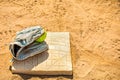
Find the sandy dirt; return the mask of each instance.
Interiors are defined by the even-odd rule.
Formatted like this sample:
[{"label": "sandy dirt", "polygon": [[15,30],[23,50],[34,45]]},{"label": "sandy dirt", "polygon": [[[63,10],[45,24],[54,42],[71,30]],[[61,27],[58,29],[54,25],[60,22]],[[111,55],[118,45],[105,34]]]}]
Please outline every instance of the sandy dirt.
[{"label": "sandy dirt", "polygon": [[[120,80],[120,0],[0,0],[0,80],[53,80]],[[46,29],[48,31],[54,32],[57,31],[61,31],[59,32],[65,31],[70,32],[71,50],[73,62],[73,76],[34,76],[24,75],[12,74],[9,69],[10,64],[11,65],[10,61],[11,57],[9,49],[9,43],[14,39],[16,32],[30,26],[34,26],[35,25],[40,25]]]}]

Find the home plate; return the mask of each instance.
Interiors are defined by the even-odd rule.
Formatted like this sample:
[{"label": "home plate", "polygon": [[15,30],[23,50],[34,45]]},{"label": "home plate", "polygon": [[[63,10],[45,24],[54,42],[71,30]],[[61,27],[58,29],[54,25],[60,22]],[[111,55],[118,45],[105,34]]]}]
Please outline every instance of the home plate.
[{"label": "home plate", "polygon": [[23,61],[15,61],[13,62],[11,70],[12,70],[12,73],[21,73],[25,74],[40,75],[72,75],[72,63],[71,59],[70,46],[70,41],[69,32],[48,32],[47,35],[46,41],[49,47],[49,50],[45,52],[39,54],[29,58]]}]

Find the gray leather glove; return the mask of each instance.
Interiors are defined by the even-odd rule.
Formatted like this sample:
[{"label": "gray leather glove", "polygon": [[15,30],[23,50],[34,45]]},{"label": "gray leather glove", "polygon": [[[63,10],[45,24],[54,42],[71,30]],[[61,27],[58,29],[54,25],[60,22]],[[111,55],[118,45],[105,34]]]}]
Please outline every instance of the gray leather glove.
[{"label": "gray leather glove", "polygon": [[43,28],[39,26],[34,26],[36,27],[27,28],[17,33],[16,37],[14,42],[10,43],[10,44],[9,48],[11,52],[14,59],[18,60],[22,60],[27,59],[27,58],[43,52],[47,50],[48,48],[48,46],[45,41],[41,42],[42,43],[36,42],[36,38],[37,39],[45,33],[44,29]]}]

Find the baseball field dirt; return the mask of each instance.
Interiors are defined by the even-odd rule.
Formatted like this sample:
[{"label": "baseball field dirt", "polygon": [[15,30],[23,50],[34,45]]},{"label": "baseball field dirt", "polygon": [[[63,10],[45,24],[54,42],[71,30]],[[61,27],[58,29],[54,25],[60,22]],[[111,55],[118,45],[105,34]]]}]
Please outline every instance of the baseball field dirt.
[{"label": "baseball field dirt", "polygon": [[[120,0],[0,0],[0,80],[120,80]],[[16,74],[12,74],[9,68],[10,68],[11,63],[10,61],[11,57],[9,49],[9,43],[14,40],[14,39],[16,32],[30,26],[35,26],[37,25],[41,25],[46,31],[53,32],[70,32],[70,39],[71,51],[73,67],[73,75],[71,76],[36,76],[30,75]]]}]

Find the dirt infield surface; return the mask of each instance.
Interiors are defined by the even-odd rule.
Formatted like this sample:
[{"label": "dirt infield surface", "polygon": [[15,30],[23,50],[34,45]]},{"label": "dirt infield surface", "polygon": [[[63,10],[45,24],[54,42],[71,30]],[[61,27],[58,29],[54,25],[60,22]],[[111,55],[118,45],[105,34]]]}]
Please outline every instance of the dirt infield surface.
[{"label": "dirt infield surface", "polygon": [[[120,0],[0,0],[0,80],[120,80]],[[33,76],[18,74],[12,74],[10,70],[9,71],[9,66],[11,65],[10,61],[11,57],[9,49],[9,43],[14,39],[16,32],[30,26],[34,26],[36,25],[40,25],[46,29],[47,31],[56,32],[56,31],[61,32],[65,31],[70,32],[71,49],[73,64],[73,76]]]}]

